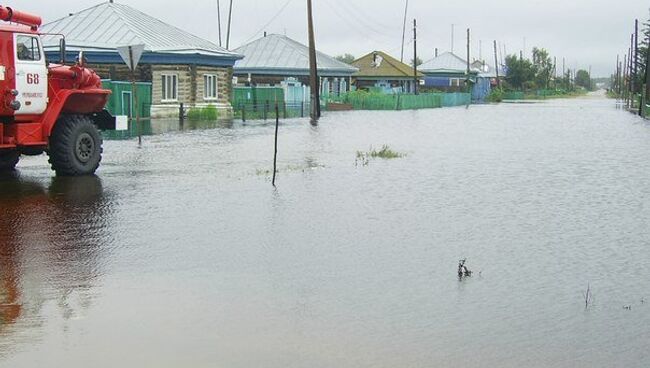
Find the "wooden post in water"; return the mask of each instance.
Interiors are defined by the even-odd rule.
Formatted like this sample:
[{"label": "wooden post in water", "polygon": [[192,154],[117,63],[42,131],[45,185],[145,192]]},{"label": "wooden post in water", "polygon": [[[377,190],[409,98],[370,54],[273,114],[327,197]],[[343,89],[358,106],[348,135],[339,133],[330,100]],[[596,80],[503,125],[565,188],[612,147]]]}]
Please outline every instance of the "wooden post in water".
[{"label": "wooden post in water", "polygon": [[414,45],[414,58],[413,62],[414,76],[414,88],[413,90],[415,95],[418,95],[418,84],[417,59],[417,22],[415,18],[413,21],[413,27],[414,39],[413,37]]},{"label": "wooden post in water", "polygon": [[275,106],[276,116],[275,135],[274,152],[273,171],[272,184],[275,188],[275,182],[277,170],[277,162],[278,146],[278,142],[279,120],[279,112],[278,103],[276,102]]},{"label": "wooden post in water", "polygon": [[309,51],[310,73],[310,88],[311,94],[310,107],[311,113],[310,113],[312,125],[317,125],[319,119],[321,115],[320,104],[320,89],[318,75],[314,32],[313,23],[312,0],[307,0],[308,20]]},{"label": "wooden post in water", "polygon": [[498,41],[494,40],[494,55],[495,65],[496,77],[497,87],[501,87],[499,72],[498,54],[497,47],[497,42]]}]

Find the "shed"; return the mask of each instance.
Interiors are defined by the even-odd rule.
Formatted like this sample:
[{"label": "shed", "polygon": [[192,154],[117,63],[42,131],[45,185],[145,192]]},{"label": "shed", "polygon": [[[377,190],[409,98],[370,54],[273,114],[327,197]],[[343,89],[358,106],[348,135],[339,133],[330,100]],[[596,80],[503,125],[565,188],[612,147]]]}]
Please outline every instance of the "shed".
[{"label": "shed", "polygon": [[[281,86],[285,91],[285,96],[292,96],[293,101],[287,102],[299,102],[308,100],[306,89],[309,85],[309,47],[286,36],[277,34],[269,34],[233,50],[238,54],[244,55],[244,59],[238,60],[234,66],[234,72],[238,85],[245,86]],[[322,96],[326,96],[331,93],[338,94],[349,90],[352,76],[359,69],[339,61],[332,57],[317,51],[317,62]]]},{"label": "shed", "polygon": [[[415,89],[415,72],[413,67],[404,63],[381,51],[374,51],[366,55],[355,60],[352,64],[360,70],[354,74],[353,81],[357,89],[367,89],[378,90],[384,93],[413,93]],[[426,77],[420,72],[417,73],[418,80]]]},{"label": "shed", "polygon": [[[186,107],[213,105],[223,112],[233,113],[229,102],[232,91],[232,66],[244,56],[224,49],[211,42],[163,22],[127,5],[111,2],[105,2],[44,25],[42,29],[42,33],[64,34],[66,38],[68,60],[74,60],[80,51],[84,51],[84,55],[90,65],[102,78],[117,81],[129,80],[130,73],[117,51],[117,47],[142,44],[146,47],[135,75],[139,82],[152,82],[152,117],[165,117],[178,116],[179,105],[183,103]],[[49,36],[44,39],[46,56],[54,60],[58,59],[58,37]]]}]

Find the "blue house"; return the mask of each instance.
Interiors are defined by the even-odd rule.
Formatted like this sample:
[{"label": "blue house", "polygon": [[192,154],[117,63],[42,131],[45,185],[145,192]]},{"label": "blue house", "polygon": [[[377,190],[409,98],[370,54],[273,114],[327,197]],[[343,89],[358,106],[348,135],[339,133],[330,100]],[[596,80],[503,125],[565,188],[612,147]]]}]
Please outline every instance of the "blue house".
[{"label": "blue house", "polygon": [[[433,59],[426,62],[419,66],[418,70],[426,76],[424,79],[424,87],[427,89],[437,90],[447,92],[461,92],[465,91],[466,83],[468,79],[467,70],[467,61],[456,55],[450,52],[446,52]],[[474,83],[479,71],[472,68],[470,71],[469,79]]]}]

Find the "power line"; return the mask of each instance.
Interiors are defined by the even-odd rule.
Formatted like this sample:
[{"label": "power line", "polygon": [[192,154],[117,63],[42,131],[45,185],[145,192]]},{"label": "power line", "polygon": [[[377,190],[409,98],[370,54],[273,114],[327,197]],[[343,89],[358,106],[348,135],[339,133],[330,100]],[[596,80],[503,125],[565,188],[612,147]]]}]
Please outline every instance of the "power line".
[{"label": "power line", "polygon": [[271,17],[271,19],[258,30],[248,39],[244,42],[244,44],[249,42],[256,38],[258,34],[259,34],[263,31],[279,17],[293,0],[287,0],[284,4],[275,15]]}]

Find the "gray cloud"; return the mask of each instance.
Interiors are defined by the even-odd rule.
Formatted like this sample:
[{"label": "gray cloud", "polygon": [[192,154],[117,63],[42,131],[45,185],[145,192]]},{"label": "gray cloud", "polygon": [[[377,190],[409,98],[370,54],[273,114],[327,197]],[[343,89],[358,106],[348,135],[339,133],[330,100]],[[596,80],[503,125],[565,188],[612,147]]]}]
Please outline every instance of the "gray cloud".
[{"label": "gray cloud", "polygon": [[[560,60],[565,56],[568,67],[588,68],[592,64],[595,75],[607,75],[612,72],[616,55],[625,52],[635,17],[645,20],[649,17],[647,0],[606,1],[602,0],[528,0],[476,0],[454,1],[410,0],[409,23],[415,16],[418,20],[418,44],[423,59],[431,58],[436,47],[443,51],[449,50],[451,42],[451,23],[456,25],[456,53],[465,56],[465,28],[472,28],[472,54],[479,56],[479,39],[483,41],[483,55],[490,55],[492,40],[496,39],[505,44],[509,53],[519,52],[523,47],[525,37],[528,54],[533,46],[545,47]],[[315,5],[317,43],[320,50],[332,55],[347,53],[358,55],[374,50],[384,50],[399,58],[404,0],[313,0]],[[285,34],[302,42],[306,42],[306,0],[289,0],[285,11],[263,28],[288,0],[234,0],[233,24],[231,46],[236,47],[250,39],[261,36],[262,31]],[[168,23],[217,42],[216,0],[174,1],[146,0],[120,0]],[[68,0],[63,3],[28,0],[13,4],[15,8],[40,14],[47,22],[97,4],[96,0]],[[229,0],[221,0],[224,14]],[[407,43],[412,32],[410,24],[407,28]],[[407,45],[407,55],[412,55],[412,45]]]}]

